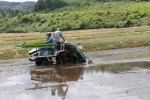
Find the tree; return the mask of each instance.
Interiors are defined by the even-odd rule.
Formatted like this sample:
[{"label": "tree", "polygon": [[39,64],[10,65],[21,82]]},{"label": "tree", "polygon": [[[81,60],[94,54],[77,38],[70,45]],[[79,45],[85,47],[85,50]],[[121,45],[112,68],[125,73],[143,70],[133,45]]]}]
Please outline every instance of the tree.
[{"label": "tree", "polygon": [[5,14],[4,10],[1,10],[1,15],[2,13],[3,18],[6,17],[6,12]]},{"label": "tree", "polygon": [[59,8],[63,7],[68,5],[66,1],[64,0],[38,0],[33,9],[34,12],[42,11],[43,10],[50,9],[51,11],[56,9]]}]

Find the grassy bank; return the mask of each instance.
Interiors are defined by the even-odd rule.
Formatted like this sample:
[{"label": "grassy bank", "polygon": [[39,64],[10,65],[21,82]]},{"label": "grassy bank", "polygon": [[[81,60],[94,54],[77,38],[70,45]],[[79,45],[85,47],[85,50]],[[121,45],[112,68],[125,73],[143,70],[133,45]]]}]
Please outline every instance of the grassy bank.
[{"label": "grassy bank", "polygon": [[[67,31],[63,31],[64,36],[66,37],[67,41],[72,43],[76,45],[77,42],[81,42],[83,47],[84,47],[83,52],[90,51],[94,51],[111,49],[124,48],[142,46],[146,46],[150,45],[150,26],[144,26],[140,27],[124,28],[118,28],[100,29],[95,29],[81,30]],[[45,32],[41,33],[36,32],[34,33],[0,33],[0,59],[9,59],[14,58],[27,57],[28,55],[28,51],[31,49],[25,49],[13,47],[8,47],[11,45],[20,45],[24,43],[24,42],[28,43],[33,42],[44,42],[46,38],[46,36]]]}]

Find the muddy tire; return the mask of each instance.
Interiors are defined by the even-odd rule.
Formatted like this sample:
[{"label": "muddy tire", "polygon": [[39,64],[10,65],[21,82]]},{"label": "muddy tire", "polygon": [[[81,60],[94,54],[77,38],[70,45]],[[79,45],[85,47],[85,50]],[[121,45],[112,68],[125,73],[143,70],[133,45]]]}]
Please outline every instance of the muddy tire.
[{"label": "muddy tire", "polygon": [[65,54],[66,53],[60,53],[57,57],[56,59],[58,64],[64,64],[68,63],[69,59]]},{"label": "muddy tire", "polygon": [[80,58],[79,63],[83,63],[87,61],[86,60],[85,58]]},{"label": "muddy tire", "polygon": [[47,58],[44,58],[42,61],[42,65],[46,66],[44,65],[49,65],[53,62],[50,61],[49,62]]},{"label": "muddy tire", "polygon": [[35,62],[36,66],[41,66],[42,65],[42,61],[37,61]]}]

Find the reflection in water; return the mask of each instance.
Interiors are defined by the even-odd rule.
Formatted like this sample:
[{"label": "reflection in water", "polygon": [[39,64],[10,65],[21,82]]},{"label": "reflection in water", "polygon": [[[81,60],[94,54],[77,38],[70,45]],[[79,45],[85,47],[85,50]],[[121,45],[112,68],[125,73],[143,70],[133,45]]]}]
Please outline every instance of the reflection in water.
[{"label": "reflection in water", "polygon": [[[98,83],[102,85],[103,84],[107,84],[107,82],[105,83],[106,80],[112,84],[111,81],[113,79],[112,74],[105,74],[108,73],[119,74],[120,76],[120,73],[128,73],[136,68],[149,68],[150,62],[127,62],[129,63],[124,63],[106,64],[97,65],[90,67],[79,67],[75,66],[69,67],[59,66],[51,67],[36,67],[35,70],[31,71],[30,70],[31,79],[33,83],[34,85],[35,83],[35,87],[30,88],[30,90],[45,89],[43,88],[48,89],[46,88],[50,89],[51,95],[51,96],[56,97],[58,97],[62,99],[63,100],[67,99],[66,98],[67,93],[69,88],[68,83],[68,81],[78,81],[79,79],[83,79],[83,73],[84,71],[84,76],[85,80],[89,78],[90,77],[89,74],[92,74],[93,78],[90,79],[97,78],[99,78],[97,77],[95,77],[94,74],[98,74],[102,73],[105,75],[100,76],[98,76],[102,78],[98,79],[102,81],[98,82]],[[91,89],[93,89],[92,87],[96,86],[94,85],[92,85]],[[84,93],[89,93],[86,91],[84,91]],[[71,88],[70,91],[72,91],[72,88],[70,87]],[[105,90],[104,88],[100,88]],[[100,92],[99,92],[100,94],[102,93]],[[122,75],[121,77],[123,77]],[[87,82],[86,84],[88,84]]]},{"label": "reflection in water", "polygon": [[[48,67],[38,67],[34,70],[30,72],[31,78],[31,79],[35,85],[35,87],[33,88],[27,89],[29,90],[33,90],[38,89],[49,88],[50,86],[51,90],[51,95],[54,96],[55,96],[57,90],[57,92],[58,96],[62,98],[62,100],[65,100],[66,95],[69,87],[68,86],[65,82],[70,81],[78,81],[79,78],[83,79],[82,75],[84,71],[85,68],[83,67],[67,67],[69,68],[59,66],[57,67],[50,68]],[[43,84],[45,83],[54,83],[55,85],[44,86]],[[55,83],[60,83],[56,85]]]},{"label": "reflection in water", "polygon": [[[68,89],[68,85],[66,84],[62,84],[64,85],[59,85],[57,88],[58,96],[62,98],[62,100],[64,100],[66,96]],[[64,91],[63,87],[67,87]],[[53,92],[55,92],[54,90]],[[56,90],[56,89],[55,88],[55,90]]]},{"label": "reflection in water", "polygon": [[58,74],[56,69],[54,68],[43,68],[39,69],[34,70],[36,71],[32,71],[30,72],[31,78],[31,80],[37,81],[42,84],[42,83],[53,82],[53,83],[56,82],[65,82],[66,81],[65,77],[63,77]]},{"label": "reflection in water", "polygon": [[102,73],[107,72],[116,74],[119,73],[125,73],[134,69],[139,68],[143,68],[147,69],[150,68],[150,62],[146,62],[140,61],[142,62],[133,62],[121,63],[107,64],[103,64],[97,65],[90,67],[86,68],[86,72],[91,72],[89,73],[93,72],[97,72],[97,73],[101,72]]},{"label": "reflection in water", "polygon": [[[64,100],[66,96],[68,90],[68,85],[67,84],[62,84],[54,87],[54,86],[53,87],[51,87],[51,94],[52,96],[55,96],[56,93],[56,90],[59,97],[61,97],[62,98],[62,100]],[[66,87],[66,88],[65,87]],[[64,88],[65,88],[65,89]]]},{"label": "reflection in water", "polygon": [[[82,66],[86,66],[84,65],[78,64],[57,66],[53,67],[41,67],[27,66],[11,67],[7,67],[1,68],[1,72],[0,73],[1,77],[0,82],[0,87],[1,85],[0,92],[1,100],[15,100],[82,100],[137,100],[149,100],[150,96],[149,94],[150,86],[149,84],[150,80],[150,69],[149,71],[150,66],[150,62],[144,62],[139,62],[118,63],[110,64],[103,64],[92,66],[86,67],[86,68]],[[84,78],[84,80],[80,80]],[[74,81],[79,81],[77,82]]]}]

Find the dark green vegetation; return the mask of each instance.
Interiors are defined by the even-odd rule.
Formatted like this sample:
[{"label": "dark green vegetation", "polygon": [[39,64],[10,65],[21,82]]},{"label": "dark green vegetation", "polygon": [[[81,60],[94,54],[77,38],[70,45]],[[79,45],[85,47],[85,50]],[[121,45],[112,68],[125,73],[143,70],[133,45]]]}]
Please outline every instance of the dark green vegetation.
[{"label": "dark green vegetation", "polygon": [[15,9],[19,8],[17,9],[27,10],[31,10],[34,6],[36,2],[31,1],[23,2],[10,2],[4,1],[0,1],[0,8],[13,8]]},{"label": "dark green vegetation", "polygon": [[44,11],[47,12],[52,11],[58,8],[61,8],[68,5],[66,1],[62,0],[38,0],[33,9],[34,12]]},{"label": "dark green vegetation", "polygon": [[[42,11],[47,12],[55,10],[55,9],[64,7],[68,6],[71,7],[69,6],[74,6],[78,8],[81,8],[87,6],[93,6],[94,8],[94,5],[100,2],[102,3],[107,2],[112,2],[121,1],[119,0],[38,0],[33,9],[34,12],[37,12]],[[132,1],[140,2],[143,1],[149,1],[147,0],[120,0],[123,1],[127,2]],[[73,9],[76,10],[77,12],[77,9]]]},{"label": "dark green vegetation", "polygon": [[17,16],[10,18],[1,19],[0,22],[0,32],[6,32],[10,33],[10,32],[14,33],[21,32],[42,32],[53,31],[58,27],[62,29],[63,31],[66,30],[73,30],[86,29],[107,28],[122,28],[127,27],[142,26],[146,26],[150,25],[150,9],[149,11],[150,6],[150,2],[135,2],[131,1],[127,2],[123,1],[113,2],[101,2],[93,0],[94,1],[84,2],[89,0],[84,0],[81,2],[73,2],[74,0],[67,0],[68,6],[65,6],[61,8],[56,9],[52,11],[48,10],[43,10],[39,12],[34,12],[30,14],[26,15],[18,14]]},{"label": "dark green vegetation", "polygon": [[3,7],[1,8],[6,7],[13,7],[17,6],[21,4],[21,2],[10,2],[4,1],[0,1],[0,7]]},{"label": "dark green vegetation", "polygon": [[33,7],[34,7],[34,6],[36,2],[14,2],[0,1],[0,19],[7,17],[14,17],[18,15],[23,15],[31,12]]}]

